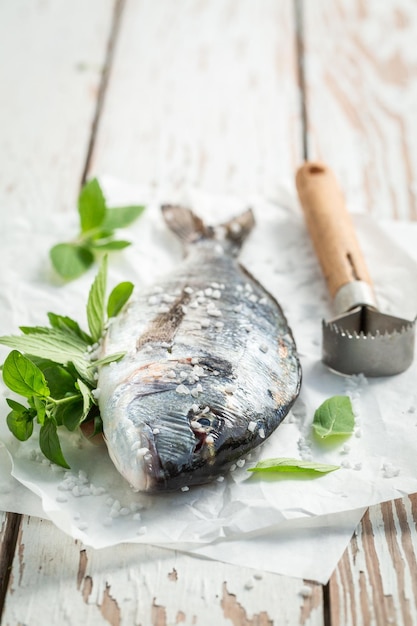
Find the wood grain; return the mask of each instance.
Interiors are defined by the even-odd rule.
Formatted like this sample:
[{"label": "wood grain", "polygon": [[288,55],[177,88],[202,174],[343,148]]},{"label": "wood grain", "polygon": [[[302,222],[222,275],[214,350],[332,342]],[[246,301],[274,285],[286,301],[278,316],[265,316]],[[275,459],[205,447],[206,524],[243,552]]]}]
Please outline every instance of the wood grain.
[{"label": "wood grain", "polygon": [[276,197],[279,185],[293,178],[294,167],[301,159],[300,132],[296,75],[294,21],[292,0],[254,2],[246,0],[183,1],[179,12],[177,5],[169,0],[127,0],[112,70],[111,83],[100,124],[90,173],[109,173],[123,180],[143,183],[170,194],[194,187],[214,192],[238,194],[247,200],[256,192]]},{"label": "wood grain", "polygon": [[185,554],[144,545],[126,545],[100,550],[86,548],[63,534],[48,521],[25,517],[23,522],[11,573],[10,586],[4,609],[4,624],[29,623],[34,626],[47,623],[130,625],[135,624],[162,626],[174,624],[209,626],[215,624],[227,626],[265,626],[280,623],[323,626],[321,585],[206,560],[200,560]]},{"label": "wood grain", "polygon": [[417,214],[417,119],[415,113],[417,102],[417,49],[415,45],[415,35],[417,28],[417,5],[411,0],[356,0],[336,0],[332,2],[305,2],[305,63],[309,133],[309,158],[323,160],[332,167],[346,192],[349,209],[356,211],[368,211],[377,216],[416,220]]},{"label": "wood grain", "polygon": [[17,541],[17,537],[21,520],[21,516],[17,514],[0,512],[0,619],[10,578],[13,558]]},{"label": "wood grain", "polygon": [[417,495],[371,507],[365,516],[353,540],[343,556],[330,582],[331,616],[332,626],[377,626],[387,624],[406,626],[417,624]]}]

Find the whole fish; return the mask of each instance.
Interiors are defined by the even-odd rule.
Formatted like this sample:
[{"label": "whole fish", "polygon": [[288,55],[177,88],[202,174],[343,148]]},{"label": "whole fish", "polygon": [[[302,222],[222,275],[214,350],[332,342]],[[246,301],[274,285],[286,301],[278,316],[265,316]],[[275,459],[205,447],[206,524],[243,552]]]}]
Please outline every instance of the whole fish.
[{"label": "whole fish", "polygon": [[190,209],[168,205],[161,208],[169,228],[185,243],[187,255],[177,268],[127,305],[124,311],[112,320],[103,344],[103,356],[122,351],[127,352],[119,362],[102,367],[98,378],[99,404],[108,451],[117,469],[137,491],[153,492],[178,489],[209,482],[225,473],[247,453],[271,435],[291,408],[300,390],[301,370],[292,333],[278,303],[236,259],[239,249],[254,225],[253,214],[250,210],[218,227],[207,226]]}]

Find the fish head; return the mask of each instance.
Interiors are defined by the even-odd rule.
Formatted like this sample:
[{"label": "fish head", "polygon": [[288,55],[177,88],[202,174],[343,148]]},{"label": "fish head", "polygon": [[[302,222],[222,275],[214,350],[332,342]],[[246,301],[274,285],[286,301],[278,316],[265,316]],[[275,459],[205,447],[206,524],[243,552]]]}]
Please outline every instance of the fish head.
[{"label": "fish head", "polygon": [[148,493],[181,489],[192,485],[210,482],[228,468],[240,455],[240,445],[248,439],[247,420],[236,418],[241,411],[241,406],[236,409],[223,401],[231,396],[218,389],[211,389],[209,384],[204,394],[195,399],[189,394],[178,392],[178,384],[160,377],[146,383],[137,378],[125,383],[111,398],[112,408],[106,411],[106,415],[112,414],[112,419],[104,422],[104,433],[110,457],[118,470],[128,481],[134,490]]}]

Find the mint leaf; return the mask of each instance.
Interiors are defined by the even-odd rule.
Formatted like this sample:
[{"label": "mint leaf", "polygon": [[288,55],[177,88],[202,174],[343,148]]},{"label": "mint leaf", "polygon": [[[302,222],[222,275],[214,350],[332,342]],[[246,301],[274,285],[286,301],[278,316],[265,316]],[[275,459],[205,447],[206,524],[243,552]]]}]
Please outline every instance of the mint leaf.
[{"label": "mint leaf", "polygon": [[77,278],[88,270],[94,262],[94,256],[90,249],[84,245],[73,243],[59,243],[51,248],[50,253],[50,257],[53,267],[60,276],[66,280],[72,280]]},{"label": "mint leaf", "polygon": [[95,403],[95,401],[90,389],[81,379],[77,379],[77,385],[79,390],[83,401],[82,420],[86,419],[88,415],[90,410]]},{"label": "mint leaf", "polygon": [[40,430],[39,437],[39,442],[40,448],[46,458],[47,458],[54,463],[66,469],[70,469],[63,455],[57,432],[57,427],[55,423],[52,419],[46,419]]},{"label": "mint leaf", "polygon": [[112,230],[120,228],[125,228],[135,221],[143,212],[145,208],[144,206],[132,205],[134,206],[127,206],[107,209],[102,226],[105,228]]},{"label": "mint leaf", "polygon": [[[33,332],[22,336],[4,336],[0,337],[0,344],[2,344],[28,354],[33,355],[42,359],[47,359],[60,364],[65,365],[69,362],[76,359],[85,358],[86,346],[85,342],[75,336],[71,336],[64,332],[54,329],[42,330],[38,332],[34,330],[38,327],[32,327]],[[24,327],[26,331],[28,327]]]},{"label": "mint leaf", "polygon": [[78,323],[67,316],[64,316],[49,312],[47,315],[50,323],[52,327],[65,332],[74,334],[81,339],[87,344],[91,344],[92,342],[91,337],[81,329]]},{"label": "mint leaf", "polygon": [[67,398],[65,403],[57,404],[54,412],[54,416],[58,425],[62,425],[70,431],[74,431],[80,424],[83,420],[83,397],[79,394]]},{"label": "mint leaf", "polygon": [[55,400],[64,398],[69,394],[74,394],[76,391],[75,385],[76,381],[69,371],[64,367],[60,365],[54,365],[44,369],[43,372],[50,390],[50,396]]},{"label": "mint leaf", "polygon": [[106,205],[106,201],[98,180],[94,178],[83,187],[78,197],[78,209],[80,221],[80,231],[77,238],[73,241],[60,243],[52,247],[49,254],[53,266],[58,274],[66,280],[73,280],[87,271],[95,261],[97,255],[101,252],[122,250],[130,245],[130,241],[114,239],[114,231],[119,228],[126,227],[139,217],[143,211],[145,207],[136,205],[113,208],[109,209]]},{"label": "mint leaf", "polygon": [[339,466],[306,461],[289,458],[273,458],[258,462],[256,466],[247,470],[251,472],[262,473],[272,473],[276,472],[304,474],[312,474],[316,473],[321,474],[331,472],[339,469]]},{"label": "mint leaf", "polygon": [[105,307],[106,278],[107,276],[107,256],[103,258],[103,259],[96,277],[90,289],[87,305],[87,320],[91,336],[94,342],[98,342],[101,337],[104,329]]},{"label": "mint leaf", "polygon": [[333,396],[323,402],[321,406],[315,412],[313,423],[313,428],[317,436],[323,439],[332,436],[344,436],[353,434],[355,421],[351,401],[348,396]]},{"label": "mint leaf", "polygon": [[107,314],[109,318],[117,316],[126,303],[129,299],[133,291],[134,287],[133,283],[126,281],[118,284],[112,291],[108,299],[107,306]]},{"label": "mint leaf", "polygon": [[3,366],[3,379],[7,387],[18,394],[28,398],[32,396],[47,397],[50,393],[44,376],[41,370],[33,363],[19,352],[17,350],[13,350],[6,359]]},{"label": "mint leaf", "polygon": [[131,245],[131,242],[124,240],[112,240],[106,241],[96,240],[91,242],[91,247],[96,250],[101,252],[110,251],[118,251],[126,248]]},{"label": "mint leaf", "polygon": [[120,360],[125,356],[126,352],[121,352],[117,353],[112,354],[97,360],[91,362],[91,367],[101,367]]},{"label": "mint leaf", "polygon": [[21,441],[25,441],[30,438],[33,432],[33,420],[37,413],[32,409],[26,407],[8,398],[7,402],[12,410],[7,416],[6,421],[9,429],[16,438]]},{"label": "mint leaf", "polygon": [[78,201],[78,209],[80,217],[81,231],[85,233],[100,226],[104,219],[106,212],[106,205],[103,193],[97,179],[95,178],[84,185],[80,193]]}]

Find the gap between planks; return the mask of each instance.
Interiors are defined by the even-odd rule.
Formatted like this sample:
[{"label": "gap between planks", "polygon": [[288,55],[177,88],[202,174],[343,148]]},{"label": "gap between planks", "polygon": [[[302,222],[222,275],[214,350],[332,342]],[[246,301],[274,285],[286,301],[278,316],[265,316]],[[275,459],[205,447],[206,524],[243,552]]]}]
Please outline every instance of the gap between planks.
[{"label": "gap between planks", "polygon": [[88,144],[84,167],[81,178],[80,187],[82,187],[86,182],[93,155],[98,128],[107,90],[115,49],[117,42],[121,21],[125,6],[127,0],[115,0],[113,15],[105,56],[104,63],[99,86],[94,115],[91,127],[90,139]]},{"label": "gap between planks", "polygon": [[13,560],[19,532],[22,515],[8,512],[5,515],[0,546],[0,622],[3,611]]}]

